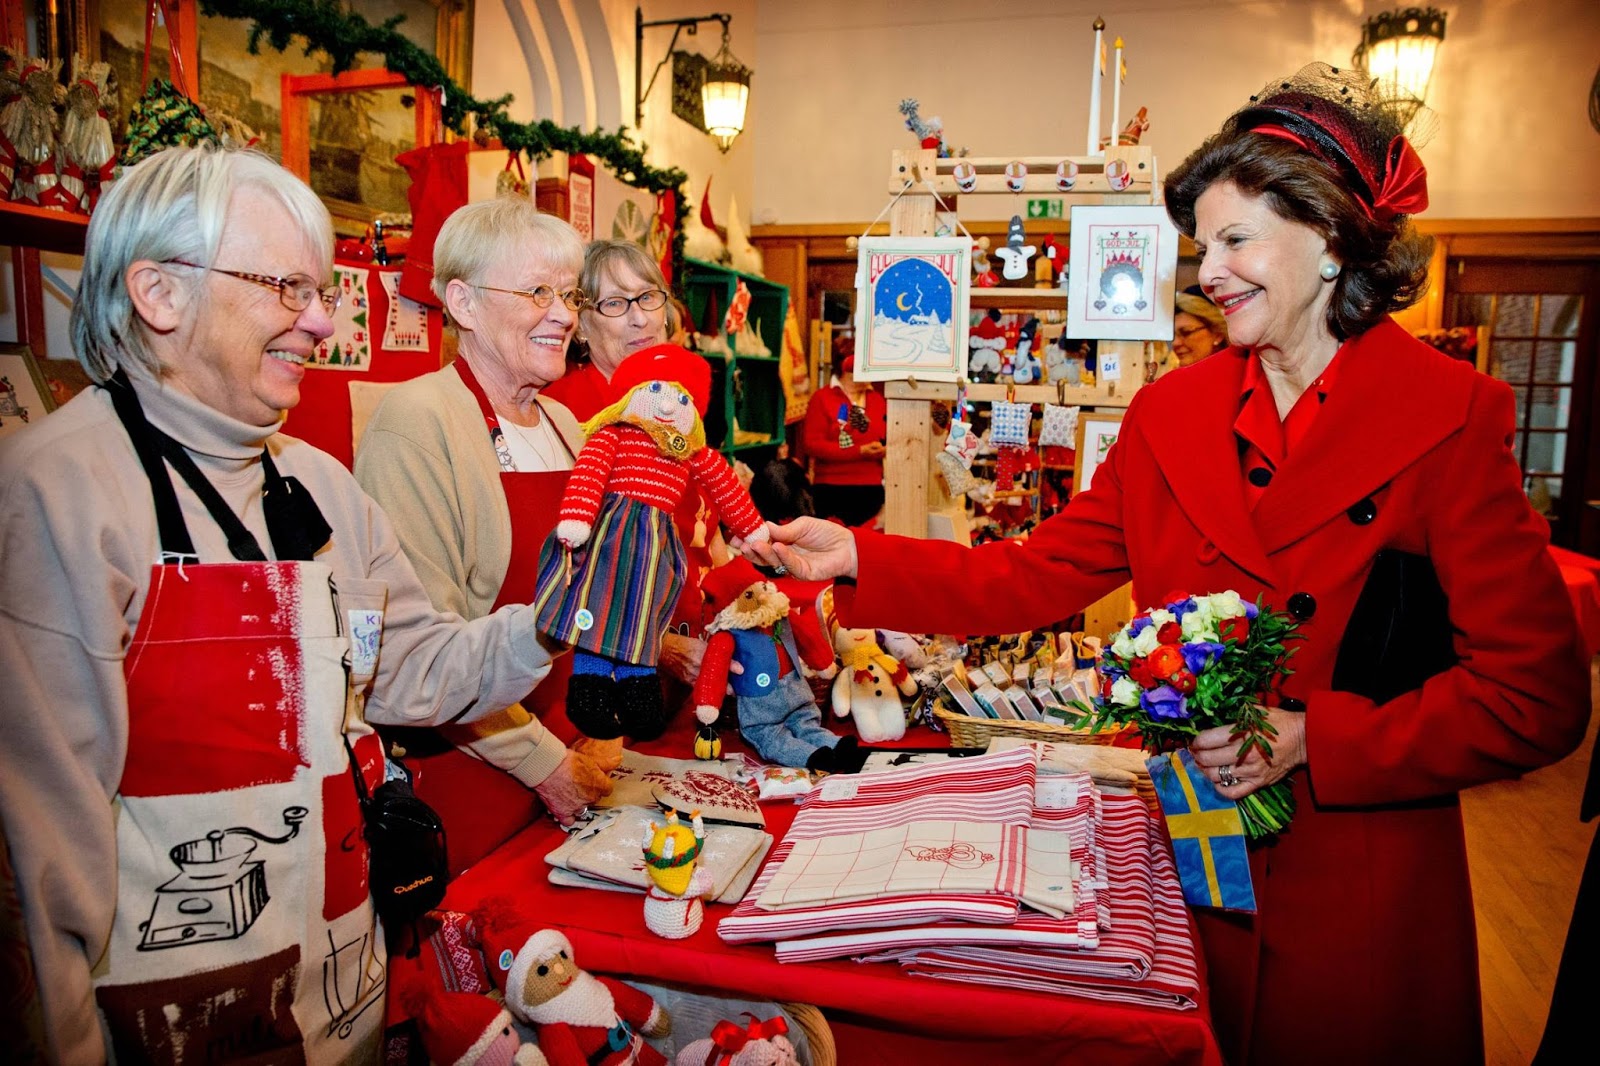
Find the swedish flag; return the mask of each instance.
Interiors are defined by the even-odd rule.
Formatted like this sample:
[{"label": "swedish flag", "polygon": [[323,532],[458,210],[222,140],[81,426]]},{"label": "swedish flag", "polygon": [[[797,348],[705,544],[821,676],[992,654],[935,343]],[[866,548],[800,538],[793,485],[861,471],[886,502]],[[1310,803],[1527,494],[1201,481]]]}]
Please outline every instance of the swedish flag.
[{"label": "swedish flag", "polygon": [[1186,903],[1255,913],[1256,907],[1241,816],[1235,803],[1217,793],[1210,780],[1196,766],[1187,750],[1150,759],[1148,766],[1172,840],[1174,856]]}]

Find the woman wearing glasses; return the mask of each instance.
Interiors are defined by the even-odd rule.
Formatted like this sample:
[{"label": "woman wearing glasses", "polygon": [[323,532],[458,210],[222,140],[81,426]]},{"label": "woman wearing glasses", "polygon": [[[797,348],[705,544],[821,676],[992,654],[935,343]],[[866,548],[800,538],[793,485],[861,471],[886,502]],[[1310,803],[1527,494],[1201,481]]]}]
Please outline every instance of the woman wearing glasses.
[{"label": "woman wearing glasses", "polygon": [[[625,358],[648,347],[667,342],[679,325],[659,264],[637,244],[623,240],[596,240],[587,247],[579,280],[587,301],[579,315],[578,340],[587,350],[588,361],[574,368],[545,394],[564,403],[580,421],[589,419],[621,397],[610,382]],[[700,573],[732,555],[719,537],[716,511],[698,492],[689,492],[673,517],[689,564],[684,588],[661,646],[659,665],[665,686],[666,707],[673,710],[687,698],[698,675],[705,645],[702,639]]]},{"label": "woman wearing glasses", "polygon": [[1160,368],[1158,377],[1177,368],[1189,366],[1223,350],[1229,344],[1225,320],[1219,308],[1199,292],[1186,290],[1176,294],[1173,327],[1174,334],[1169,355]]},{"label": "woman wearing glasses", "polygon": [[[584,438],[569,410],[543,394],[566,370],[565,354],[584,297],[577,283],[583,243],[568,223],[541,213],[525,199],[502,197],[461,207],[447,220],[436,241],[434,287],[459,338],[459,358],[440,371],[398,385],[385,396],[363,436],[355,461],[355,477],[393,518],[401,543],[437,608],[473,619],[531,599],[541,544],[554,525],[566,482]],[[565,823],[609,790],[609,777],[590,758],[567,747],[540,723],[540,715],[564,697],[571,658],[563,655],[548,678],[528,698],[467,731],[446,729],[446,738],[534,790],[554,817]]]}]

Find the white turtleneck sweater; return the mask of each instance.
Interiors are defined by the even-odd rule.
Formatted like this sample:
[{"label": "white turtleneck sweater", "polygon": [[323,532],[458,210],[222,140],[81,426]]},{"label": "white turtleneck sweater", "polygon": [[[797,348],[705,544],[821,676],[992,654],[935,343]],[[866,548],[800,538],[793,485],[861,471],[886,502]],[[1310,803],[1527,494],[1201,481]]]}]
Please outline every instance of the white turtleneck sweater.
[{"label": "white turtleneck sweater", "polygon": [[[122,659],[138,624],[159,542],[149,482],[104,390],[89,389],[49,417],[0,442],[0,737],[0,821],[10,850],[54,1062],[97,1062],[105,1056],[92,998],[89,972],[105,948],[114,915],[117,858],[114,807],[127,749],[128,716]],[[536,641],[533,610],[511,606],[471,622],[434,609],[384,514],[336,459],[295,438],[238,422],[172,389],[136,376],[134,385],[150,422],[180,441],[269,555],[272,551],[261,504],[263,443],[282,474],[300,479],[334,530],[330,544],[315,560],[332,567],[335,580],[380,582],[388,587],[381,655],[365,715],[372,722],[413,725],[475,720],[514,703],[549,671],[550,654]],[[170,473],[201,562],[232,562],[220,529],[180,476]]]}]

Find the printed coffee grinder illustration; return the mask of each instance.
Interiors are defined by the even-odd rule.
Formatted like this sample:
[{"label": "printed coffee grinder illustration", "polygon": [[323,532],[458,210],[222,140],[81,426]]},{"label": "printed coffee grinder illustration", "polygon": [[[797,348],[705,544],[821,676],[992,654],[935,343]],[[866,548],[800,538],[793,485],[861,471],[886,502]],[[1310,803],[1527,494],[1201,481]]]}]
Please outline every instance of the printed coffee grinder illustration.
[{"label": "printed coffee grinder illustration", "polygon": [[304,806],[285,807],[282,817],[290,832],[280,837],[270,837],[246,826],[210,831],[207,836],[174,846],[168,853],[181,872],[155,890],[155,901],[149,920],[140,926],[144,933],[138,948],[145,951],[240,937],[253,923],[270,900],[263,861],[251,858],[259,843],[282,844],[294,838],[309,811]]}]

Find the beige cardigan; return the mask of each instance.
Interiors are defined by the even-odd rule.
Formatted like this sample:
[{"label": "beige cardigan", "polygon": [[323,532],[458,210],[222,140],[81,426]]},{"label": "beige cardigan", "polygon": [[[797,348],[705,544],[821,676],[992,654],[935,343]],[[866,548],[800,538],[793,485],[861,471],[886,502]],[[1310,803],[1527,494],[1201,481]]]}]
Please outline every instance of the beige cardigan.
[{"label": "beige cardigan", "polygon": [[[490,614],[508,569],[512,540],[510,514],[500,482],[501,470],[479,405],[453,368],[447,368],[394,386],[376,409],[358,447],[354,466],[355,478],[391,517],[404,550],[436,607],[472,620]],[[517,703],[469,726],[450,727],[456,741],[467,751],[508,772],[530,788],[540,784],[558,766],[566,750],[562,742]],[[567,470],[583,443],[583,433],[572,413],[559,402],[542,398],[537,402],[572,454],[564,457]]]}]

